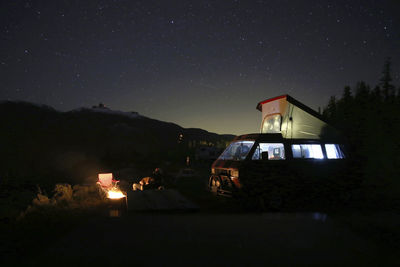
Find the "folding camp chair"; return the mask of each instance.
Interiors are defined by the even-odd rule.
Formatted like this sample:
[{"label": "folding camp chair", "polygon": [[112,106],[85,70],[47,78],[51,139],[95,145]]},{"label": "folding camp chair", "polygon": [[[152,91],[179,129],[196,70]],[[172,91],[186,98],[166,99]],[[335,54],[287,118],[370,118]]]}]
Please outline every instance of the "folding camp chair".
[{"label": "folding camp chair", "polygon": [[119,181],[114,179],[113,174],[111,173],[101,173],[99,174],[98,175],[98,179],[99,179],[97,183],[103,190],[110,190],[115,187],[116,187]]}]

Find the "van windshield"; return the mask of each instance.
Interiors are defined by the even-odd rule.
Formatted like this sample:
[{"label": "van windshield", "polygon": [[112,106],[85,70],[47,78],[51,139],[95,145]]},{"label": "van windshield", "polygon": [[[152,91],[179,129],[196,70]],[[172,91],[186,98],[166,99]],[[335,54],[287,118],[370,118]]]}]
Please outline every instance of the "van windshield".
[{"label": "van windshield", "polygon": [[240,161],[245,159],[253,145],[254,145],[254,141],[239,141],[230,144],[221,155],[218,159],[225,160],[235,160]]}]

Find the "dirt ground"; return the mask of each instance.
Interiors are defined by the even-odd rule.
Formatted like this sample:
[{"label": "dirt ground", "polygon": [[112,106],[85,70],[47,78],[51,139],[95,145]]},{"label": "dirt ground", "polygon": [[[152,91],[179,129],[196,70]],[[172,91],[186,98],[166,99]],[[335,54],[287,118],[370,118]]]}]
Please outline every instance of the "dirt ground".
[{"label": "dirt ground", "polygon": [[161,266],[165,265],[186,266],[210,266],[300,265],[312,265],[336,266],[340,265],[365,266],[385,266],[400,264],[400,259],[394,252],[379,246],[371,240],[360,236],[325,214],[315,213],[282,213],[238,214],[162,213],[129,213],[123,218],[103,218],[90,221],[75,229],[33,258],[25,261],[26,265],[45,266],[55,264],[65,266],[109,265],[114,266]]},{"label": "dirt ground", "polygon": [[[329,214],[313,212],[303,213],[253,213],[240,211],[235,202],[228,198],[217,198],[204,190],[204,180],[199,177],[179,180],[175,189],[179,196],[168,190],[153,197],[150,192],[133,195],[129,191],[128,196],[131,208],[120,217],[111,218],[107,209],[101,214],[82,214],[66,213],[59,210],[54,211],[45,218],[35,218],[31,226],[27,220],[19,227],[10,227],[1,250],[8,266],[164,266],[168,265],[181,266],[255,266],[266,265],[279,266],[300,265],[333,266],[387,266],[400,265],[399,215],[390,213],[346,214]],[[163,209],[166,200],[172,200],[180,209]],[[141,201],[158,209],[140,209],[145,205]],[[188,198],[191,205],[183,200]],[[14,235],[13,229],[19,232]]]}]

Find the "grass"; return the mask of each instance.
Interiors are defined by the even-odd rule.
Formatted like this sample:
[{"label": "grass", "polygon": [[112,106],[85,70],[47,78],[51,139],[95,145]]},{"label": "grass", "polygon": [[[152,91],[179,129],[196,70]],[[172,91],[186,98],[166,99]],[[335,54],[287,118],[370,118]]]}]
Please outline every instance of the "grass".
[{"label": "grass", "polygon": [[6,265],[10,264],[17,265],[47,247],[73,229],[83,223],[94,217],[103,215],[105,202],[95,186],[71,186],[67,184],[57,184],[55,188],[53,196],[49,197],[40,190],[35,194],[28,190],[22,194],[19,190],[9,190],[7,195],[3,195],[1,199],[2,207],[2,219],[0,222],[0,234],[2,237],[0,241],[0,253],[4,256],[0,258],[0,265]]},{"label": "grass", "polygon": [[35,212],[25,216],[25,218],[14,223],[0,226],[2,227],[1,253],[6,257],[2,257],[0,265],[5,265],[12,264],[16,265],[25,264],[29,265],[29,259],[38,254],[43,252],[45,248],[49,247],[58,240],[80,225],[85,223],[94,217],[102,217],[102,212],[100,209],[88,211],[63,209],[53,207],[45,210]]}]

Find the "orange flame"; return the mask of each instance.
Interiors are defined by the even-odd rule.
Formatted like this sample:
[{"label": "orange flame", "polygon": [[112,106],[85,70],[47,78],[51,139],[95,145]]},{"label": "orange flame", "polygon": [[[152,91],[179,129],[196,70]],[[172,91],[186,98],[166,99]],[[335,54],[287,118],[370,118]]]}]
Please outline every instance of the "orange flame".
[{"label": "orange flame", "polygon": [[107,197],[111,199],[117,199],[125,197],[126,196],[122,193],[123,192],[117,189],[112,189],[107,192]]}]

